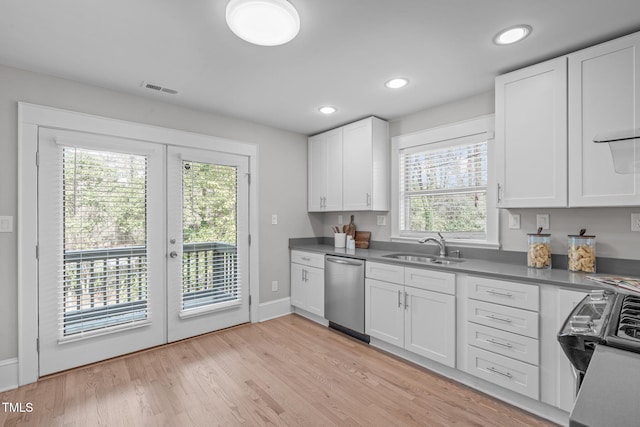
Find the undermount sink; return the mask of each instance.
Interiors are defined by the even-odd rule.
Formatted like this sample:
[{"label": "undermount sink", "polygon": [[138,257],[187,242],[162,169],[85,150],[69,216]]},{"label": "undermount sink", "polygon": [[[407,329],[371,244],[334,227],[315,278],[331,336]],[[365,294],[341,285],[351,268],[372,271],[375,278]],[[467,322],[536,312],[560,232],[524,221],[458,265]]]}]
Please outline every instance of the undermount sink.
[{"label": "undermount sink", "polygon": [[418,262],[428,264],[449,264],[463,262],[463,259],[446,257],[441,257],[425,255],[421,254],[401,253],[393,253],[391,254],[383,255],[383,257],[396,259],[401,261]]}]

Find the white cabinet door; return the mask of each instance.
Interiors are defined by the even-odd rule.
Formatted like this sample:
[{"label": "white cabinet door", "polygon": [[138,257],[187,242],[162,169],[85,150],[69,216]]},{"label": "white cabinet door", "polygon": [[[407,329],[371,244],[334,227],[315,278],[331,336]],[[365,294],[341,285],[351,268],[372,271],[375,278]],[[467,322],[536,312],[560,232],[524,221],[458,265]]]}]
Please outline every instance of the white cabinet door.
[{"label": "white cabinet door", "polygon": [[405,349],[451,367],[455,367],[456,324],[455,319],[455,296],[408,287],[405,287]]},{"label": "white cabinet door", "polygon": [[343,142],[343,130],[339,128],[326,133],[326,187],[324,209],[326,211],[339,211],[343,209],[343,156],[342,152]]},{"label": "white cabinet door", "polygon": [[306,285],[304,280],[305,268],[304,266],[296,263],[291,263],[291,305],[295,306],[299,308],[306,309],[307,302],[307,298]]},{"label": "white cabinet door", "polygon": [[354,210],[371,210],[372,194],[372,124],[370,119],[366,119],[343,127],[343,199],[345,211]]},{"label": "white cabinet door", "polygon": [[337,211],[342,210],[342,129],[340,128],[311,137],[308,141],[308,211],[312,212],[323,211]]},{"label": "white cabinet door", "polygon": [[324,318],[324,270],[322,269],[311,267],[305,267],[306,272],[305,279],[306,283],[307,299],[306,310],[309,312]]},{"label": "white cabinet door", "polygon": [[563,57],[519,70],[497,77],[495,82],[496,104],[496,133],[495,137],[496,175],[498,186],[498,206],[503,208],[526,207],[565,207],[567,202],[567,58]]},{"label": "white cabinet door", "polygon": [[370,336],[400,347],[404,346],[404,286],[371,279],[366,279],[365,286],[365,332]]},{"label": "white cabinet door", "polygon": [[[635,169],[635,173],[623,174],[615,171],[609,143],[593,143],[594,137],[611,132],[640,128],[640,34],[635,34],[574,53],[569,56],[569,206],[624,206],[640,204],[640,170]],[[636,166],[640,158],[638,142],[631,158],[635,156]]]},{"label": "white cabinet door", "polygon": [[326,136],[323,134],[309,138],[308,143],[308,212],[323,211],[324,199],[326,192],[326,171],[327,151]]}]

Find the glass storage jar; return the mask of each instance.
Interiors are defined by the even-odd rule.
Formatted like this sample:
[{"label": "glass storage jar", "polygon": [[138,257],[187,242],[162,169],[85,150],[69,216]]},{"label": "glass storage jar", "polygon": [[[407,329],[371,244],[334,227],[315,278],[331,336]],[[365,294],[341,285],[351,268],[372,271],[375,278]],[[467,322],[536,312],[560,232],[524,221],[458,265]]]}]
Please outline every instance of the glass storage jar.
[{"label": "glass storage jar", "polygon": [[595,236],[585,235],[586,230],[582,229],[579,235],[568,235],[568,268],[570,271],[594,273],[596,272]]},{"label": "glass storage jar", "polygon": [[552,265],[551,262],[551,234],[542,234],[540,228],[536,234],[528,234],[527,266],[533,268],[546,269],[550,269]]}]

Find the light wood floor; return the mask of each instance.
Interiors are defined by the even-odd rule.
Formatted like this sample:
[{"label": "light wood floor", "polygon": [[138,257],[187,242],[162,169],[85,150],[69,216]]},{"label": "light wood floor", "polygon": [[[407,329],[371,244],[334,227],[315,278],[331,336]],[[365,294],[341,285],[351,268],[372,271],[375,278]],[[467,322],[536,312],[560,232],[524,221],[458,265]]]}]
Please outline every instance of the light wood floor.
[{"label": "light wood floor", "polygon": [[419,425],[438,426],[547,426],[547,422],[466,387],[390,356],[296,315],[288,316],[258,324],[241,326],[58,374],[12,391],[0,393],[0,401],[34,405],[32,413],[6,413],[0,405],[0,425],[69,426],[177,426],[344,425],[383,426]]}]

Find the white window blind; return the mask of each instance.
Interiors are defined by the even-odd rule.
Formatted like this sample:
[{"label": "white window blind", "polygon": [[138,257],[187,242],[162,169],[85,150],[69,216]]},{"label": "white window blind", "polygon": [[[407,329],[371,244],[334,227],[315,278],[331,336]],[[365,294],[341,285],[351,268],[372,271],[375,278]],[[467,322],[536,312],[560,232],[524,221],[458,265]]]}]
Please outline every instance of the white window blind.
[{"label": "white window blind", "polygon": [[147,160],[145,156],[78,148],[71,146],[61,146],[60,208],[62,213],[62,256],[60,267],[58,313],[61,337],[76,338],[133,326],[148,320],[151,314],[148,303],[147,212]]},{"label": "white window blind", "polygon": [[486,239],[487,205],[487,143],[485,135],[465,137],[431,144],[417,145],[399,150],[399,172],[400,232],[406,235],[419,234],[426,232],[442,232],[454,237],[478,239]]},{"label": "white window blind", "polygon": [[207,311],[216,308],[237,305],[242,299],[238,264],[237,241],[237,167],[189,161],[183,161],[182,187],[183,191],[183,242],[182,277],[182,315],[192,312]]}]

